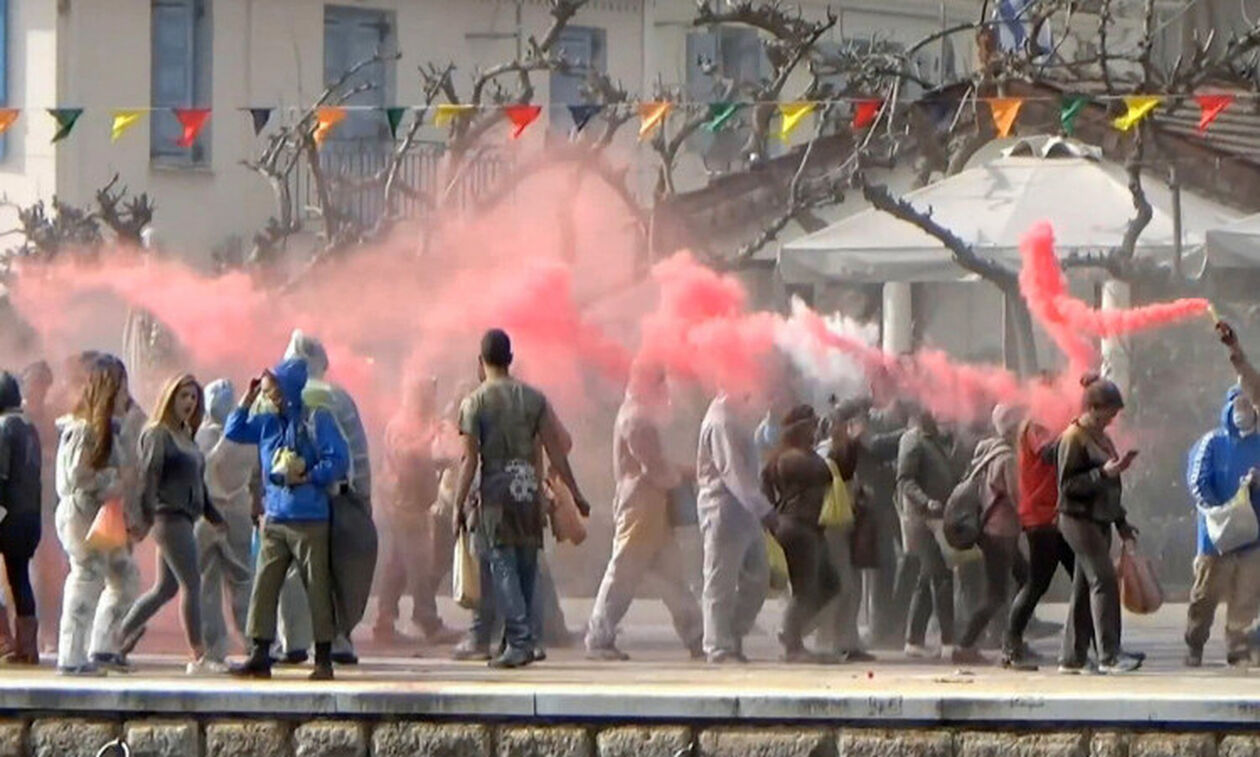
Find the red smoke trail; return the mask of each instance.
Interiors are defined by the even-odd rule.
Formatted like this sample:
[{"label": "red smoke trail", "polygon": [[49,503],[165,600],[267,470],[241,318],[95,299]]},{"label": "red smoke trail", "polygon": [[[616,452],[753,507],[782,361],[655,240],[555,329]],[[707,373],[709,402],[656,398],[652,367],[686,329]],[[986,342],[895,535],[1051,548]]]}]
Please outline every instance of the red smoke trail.
[{"label": "red smoke trail", "polygon": [[1102,310],[1093,308],[1068,293],[1067,285],[1054,250],[1053,230],[1049,222],[1039,222],[1022,238],[1020,247],[1023,264],[1020,274],[1020,289],[1033,314],[1067,356],[1071,372],[1079,373],[1097,364],[1097,351],[1081,334],[1102,338],[1116,337],[1168,325],[1207,313],[1209,305],[1206,299],[1193,298],[1126,309]]}]

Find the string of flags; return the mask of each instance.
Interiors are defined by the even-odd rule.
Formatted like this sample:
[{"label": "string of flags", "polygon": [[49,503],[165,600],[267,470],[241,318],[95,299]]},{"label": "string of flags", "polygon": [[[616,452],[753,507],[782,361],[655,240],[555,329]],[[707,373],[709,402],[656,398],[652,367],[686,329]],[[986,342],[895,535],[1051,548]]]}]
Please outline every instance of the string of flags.
[{"label": "string of flags", "polygon": [[[773,105],[779,118],[776,135],[786,143],[808,116],[833,105],[847,105],[851,110],[851,126],[856,130],[872,128],[884,113],[888,102],[882,98],[869,97],[768,103],[748,102],[681,103],[665,100],[631,104],[639,118],[638,138],[645,140],[657,133],[676,110],[693,112],[703,106],[706,117],[700,127],[712,133],[725,128],[743,108]],[[540,117],[543,107],[531,104],[480,106],[464,104],[440,104],[432,106],[324,106],[314,109],[312,139],[321,146],[352,111],[381,111],[394,139],[408,113],[413,112],[421,124],[429,117],[436,128],[449,128],[480,111],[499,110],[507,120],[511,139],[518,139]],[[1003,138],[1011,133],[1024,104],[1030,101],[1058,101],[1060,129],[1071,137],[1077,120],[1087,104],[1120,100],[1126,112],[1110,121],[1113,128],[1128,133],[1167,100],[1180,100],[1182,96],[1154,95],[1100,96],[1068,94],[1057,97],[1005,97],[975,98],[987,104],[996,133]],[[213,114],[210,108],[139,108],[111,110],[111,142],[119,141],[144,118],[158,112],[169,112],[183,128],[175,144],[186,149],[194,144]],[[1200,111],[1198,131],[1205,134],[1213,123],[1241,95],[1220,93],[1192,96]],[[84,108],[62,107],[45,110],[55,123],[53,144],[68,138],[80,121]],[[567,104],[574,131],[581,132],[599,113],[623,107],[627,104]],[[260,135],[270,123],[276,107],[252,107],[237,109],[249,114],[255,135]],[[24,112],[16,108],[0,108],[0,135],[9,130]],[[950,104],[943,101],[922,101],[930,107],[943,111]]]}]

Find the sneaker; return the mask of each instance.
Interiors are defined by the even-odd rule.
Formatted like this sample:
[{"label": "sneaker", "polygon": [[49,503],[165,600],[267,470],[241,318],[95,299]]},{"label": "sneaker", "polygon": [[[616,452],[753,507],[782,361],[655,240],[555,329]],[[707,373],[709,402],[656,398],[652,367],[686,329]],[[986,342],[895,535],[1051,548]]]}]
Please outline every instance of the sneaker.
[{"label": "sneaker", "polygon": [[204,657],[198,659],[188,663],[186,667],[186,674],[190,676],[211,675],[221,675],[229,672],[229,668],[224,662]]},{"label": "sneaker", "polygon": [[1099,672],[1106,675],[1122,674],[1135,671],[1141,667],[1143,661],[1135,656],[1126,654],[1120,654],[1115,660],[1103,663],[1099,668]]},{"label": "sneaker", "polygon": [[535,661],[535,650],[523,650],[519,648],[509,647],[499,656],[489,661],[488,667],[496,669],[512,669],[525,666]]},{"label": "sneaker", "polygon": [[716,665],[731,664],[745,664],[749,661],[743,655],[735,651],[723,650],[718,651],[707,655],[706,661],[710,664]]},{"label": "sneaker", "polygon": [[547,653],[545,648],[540,645],[533,648],[532,659],[533,662],[544,662],[547,658]]},{"label": "sneaker", "polygon": [[942,656],[940,651],[930,649],[924,645],[918,644],[907,643],[904,648],[904,652],[907,657],[911,659],[938,659]]},{"label": "sneaker", "polygon": [[950,657],[952,664],[959,665],[988,665],[992,662],[987,658],[977,649],[973,647],[958,647],[953,650]]},{"label": "sneaker", "polygon": [[1227,656],[1227,663],[1230,667],[1241,670],[1248,670],[1251,666],[1251,656],[1248,651],[1229,653]]},{"label": "sneaker", "polygon": [[1096,669],[1091,660],[1081,664],[1061,662],[1058,667],[1058,673],[1065,675],[1089,675],[1095,673]]},{"label": "sneaker", "polygon": [[490,651],[488,646],[483,646],[470,640],[466,640],[455,647],[452,653],[452,659],[458,661],[487,661],[491,659]]},{"label": "sneaker", "polygon": [[597,646],[588,647],[586,654],[586,659],[596,661],[611,661],[620,662],[629,660],[630,656],[617,648],[613,645]]},{"label": "sneaker", "polygon": [[1189,668],[1198,668],[1202,666],[1203,660],[1203,653],[1202,649],[1192,649],[1194,648],[1188,650],[1183,661],[1184,665]]},{"label": "sneaker", "polygon": [[839,657],[842,662],[849,663],[870,663],[877,662],[878,658],[874,655],[862,649],[854,649],[843,651]]},{"label": "sneaker", "polygon": [[117,673],[129,673],[134,672],[134,668],[129,662],[124,655],[113,653],[97,653],[92,655],[92,662],[98,667],[105,671]]},{"label": "sneaker", "polygon": [[89,662],[82,665],[74,666],[58,666],[57,673],[62,676],[85,677],[105,677],[106,671],[93,662]]}]

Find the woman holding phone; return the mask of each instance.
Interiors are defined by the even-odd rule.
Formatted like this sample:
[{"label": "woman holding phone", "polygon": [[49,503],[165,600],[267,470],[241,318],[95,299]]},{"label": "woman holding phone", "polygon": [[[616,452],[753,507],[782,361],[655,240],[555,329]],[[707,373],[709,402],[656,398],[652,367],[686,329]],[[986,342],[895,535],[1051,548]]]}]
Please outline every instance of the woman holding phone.
[{"label": "woman holding phone", "polygon": [[1134,540],[1137,532],[1127,521],[1122,502],[1121,477],[1137,455],[1136,449],[1120,454],[1106,430],[1125,405],[1119,388],[1112,382],[1091,373],[1083,378],[1083,413],[1064,431],[1058,446],[1059,526],[1064,538],[1075,554],[1073,588],[1060,662],[1060,672],[1070,674],[1086,672],[1091,642],[1096,640],[1099,653],[1099,671],[1108,674],[1131,672],[1141,666],[1142,657],[1124,653],[1121,648],[1121,602],[1118,576],[1110,554],[1112,527],[1124,540]]}]

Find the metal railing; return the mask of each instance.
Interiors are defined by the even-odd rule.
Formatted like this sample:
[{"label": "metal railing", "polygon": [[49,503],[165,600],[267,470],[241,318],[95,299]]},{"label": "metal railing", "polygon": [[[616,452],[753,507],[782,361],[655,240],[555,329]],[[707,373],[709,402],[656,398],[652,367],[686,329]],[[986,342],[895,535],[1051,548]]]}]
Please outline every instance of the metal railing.
[{"label": "metal railing", "polygon": [[[398,212],[405,218],[419,217],[427,208],[421,197],[426,197],[458,212],[466,209],[489,190],[510,164],[499,155],[483,155],[471,160],[455,178],[450,187],[440,186],[444,144],[426,141],[417,145],[401,159],[398,177],[403,184],[419,193],[420,198],[401,191],[397,193]],[[321,171],[329,178],[335,206],[370,227],[386,212],[383,185],[370,180],[386,171],[393,157],[394,144],[387,142],[361,142],[345,143],[329,142],[320,153]],[[307,219],[313,217],[312,209],[320,206],[317,188],[306,163],[302,161],[290,180],[294,218]]]}]

